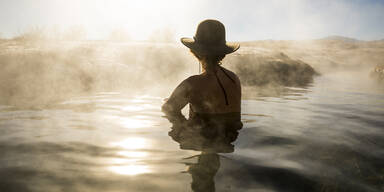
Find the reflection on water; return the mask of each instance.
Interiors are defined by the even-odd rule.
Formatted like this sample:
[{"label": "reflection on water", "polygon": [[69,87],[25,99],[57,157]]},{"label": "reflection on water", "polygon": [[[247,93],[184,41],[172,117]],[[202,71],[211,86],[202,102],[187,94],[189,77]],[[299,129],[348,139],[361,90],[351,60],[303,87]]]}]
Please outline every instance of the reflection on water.
[{"label": "reflection on water", "polygon": [[242,101],[242,121],[244,125],[232,139],[208,139],[195,131],[179,131],[166,120],[160,110],[163,98],[146,96],[130,97],[117,93],[101,93],[96,95],[73,98],[60,104],[42,109],[22,109],[9,106],[0,106],[0,191],[170,191],[363,191],[383,191],[384,175],[384,93],[383,89],[361,78],[356,84],[351,76],[340,78],[335,74],[318,77],[310,88],[294,89],[274,97],[254,94]]},{"label": "reflection on water", "polygon": [[149,143],[146,139],[138,137],[132,137],[119,142],[111,142],[111,146],[115,147],[119,147],[124,149],[124,151],[118,151],[117,154],[125,158],[116,158],[112,159],[110,164],[114,165],[109,167],[108,166],[108,170],[118,174],[127,175],[135,175],[147,173],[151,172],[150,168],[146,164],[142,162],[142,160],[148,158],[148,153],[144,151],[138,151],[141,149],[150,148]]},{"label": "reflection on water", "polygon": [[119,151],[118,154],[123,156],[131,158],[146,157],[148,156],[148,153],[147,152],[137,151]]},{"label": "reflection on water", "polygon": [[119,151],[116,154],[125,158],[114,158],[110,161],[113,166],[108,167],[108,170],[118,174],[127,175],[135,175],[147,173],[151,172],[150,167],[141,161],[145,159],[149,156],[148,152],[140,151],[140,149],[150,148],[150,142],[144,138],[136,137],[131,138],[127,138],[122,141],[118,142],[111,142],[111,146],[115,147],[119,147],[125,150]]},{"label": "reflection on water", "polygon": [[153,126],[153,123],[151,121],[139,118],[141,117],[139,115],[139,117],[121,118],[114,120],[116,121],[120,121],[122,125],[126,128],[131,128],[131,129],[147,127]]},{"label": "reflection on water", "polygon": [[133,164],[127,164],[129,165],[125,165],[113,166],[109,167],[109,170],[115,173],[125,175],[136,175],[145,173],[149,173],[150,171],[147,165]]},{"label": "reflection on water", "polygon": [[191,186],[192,190],[196,192],[199,191],[215,191],[215,185],[214,178],[217,172],[220,167],[220,158],[218,154],[216,153],[202,153],[202,154],[198,156],[198,159],[196,164],[189,165],[189,167],[188,171],[191,175],[192,177],[192,181]]},{"label": "reflection on water", "polygon": [[215,183],[214,178],[220,167],[220,158],[219,153],[232,153],[234,150],[234,146],[232,143],[237,139],[238,131],[242,128],[242,124],[239,120],[239,114],[235,113],[231,113],[229,114],[217,114],[208,119],[202,115],[195,114],[195,116],[187,121],[177,121],[175,117],[170,116],[166,116],[167,119],[172,119],[172,127],[168,134],[171,138],[179,144],[180,149],[185,150],[193,150],[201,152],[199,155],[195,155],[191,157],[183,158],[186,159],[197,158],[197,163],[185,163],[188,167],[187,173],[191,174],[192,179],[191,188],[194,192],[211,192],[215,191]]},{"label": "reflection on water", "polygon": [[124,139],[125,140],[118,142],[114,142],[110,144],[113,146],[117,146],[121,147],[125,149],[144,149],[145,147],[149,147],[149,141],[146,140],[146,139],[138,137],[132,137],[134,138],[130,138]]}]

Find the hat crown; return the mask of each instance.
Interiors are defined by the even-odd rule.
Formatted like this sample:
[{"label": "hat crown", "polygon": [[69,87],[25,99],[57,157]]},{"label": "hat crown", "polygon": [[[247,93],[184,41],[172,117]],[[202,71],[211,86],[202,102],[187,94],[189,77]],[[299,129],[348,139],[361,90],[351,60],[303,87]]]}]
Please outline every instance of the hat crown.
[{"label": "hat crown", "polygon": [[225,34],[225,29],[224,25],[220,22],[216,20],[204,20],[198,25],[196,33],[194,37],[195,41],[200,44],[207,45],[222,45],[226,43]]}]

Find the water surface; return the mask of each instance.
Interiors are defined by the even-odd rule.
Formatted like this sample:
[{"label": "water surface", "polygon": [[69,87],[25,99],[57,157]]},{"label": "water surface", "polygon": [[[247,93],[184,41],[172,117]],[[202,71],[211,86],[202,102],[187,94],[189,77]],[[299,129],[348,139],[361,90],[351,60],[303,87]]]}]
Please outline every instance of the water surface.
[{"label": "water surface", "polygon": [[[163,116],[160,110],[163,98],[154,94],[130,96],[117,92],[107,92],[71,98],[61,103],[40,109],[23,109],[5,105],[0,107],[0,191],[191,191],[212,190],[223,191],[384,191],[384,88],[365,76],[357,78],[353,72],[346,74],[334,73],[317,77],[311,86],[304,88],[287,88],[273,96],[263,96],[245,93],[242,103],[242,119],[244,126],[233,145],[234,152],[204,153],[200,151],[180,149],[180,145],[168,136],[171,125]],[[190,170],[200,170],[199,174],[206,174],[198,177]],[[191,185],[207,185],[203,190]],[[211,178],[212,182],[203,182],[201,178]],[[249,89],[255,93],[259,90]]]}]

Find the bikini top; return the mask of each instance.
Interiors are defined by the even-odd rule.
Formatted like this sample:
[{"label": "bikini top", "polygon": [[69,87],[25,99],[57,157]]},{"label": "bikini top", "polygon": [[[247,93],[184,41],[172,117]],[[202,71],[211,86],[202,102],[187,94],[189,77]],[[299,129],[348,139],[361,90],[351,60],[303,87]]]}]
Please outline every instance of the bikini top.
[{"label": "bikini top", "polygon": [[[217,75],[217,70],[215,73],[216,80],[217,78],[218,83],[221,88],[221,89],[223,92],[223,94],[225,98],[226,105],[229,105],[227,94],[225,89],[223,85]],[[223,68],[224,67],[219,66],[219,67],[224,74],[234,83],[236,83],[234,79],[229,76],[229,74],[227,74]]]}]

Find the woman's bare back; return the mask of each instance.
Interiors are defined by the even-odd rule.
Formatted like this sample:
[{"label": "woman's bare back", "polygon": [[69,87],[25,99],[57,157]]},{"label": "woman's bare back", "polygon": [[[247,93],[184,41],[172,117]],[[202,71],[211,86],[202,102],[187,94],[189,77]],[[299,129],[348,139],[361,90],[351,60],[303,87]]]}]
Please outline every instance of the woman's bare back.
[{"label": "woman's bare back", "polygon": [[200,113],[216,113],[241,112],[241,87],[239,78],[232,72],[220,66],[216,69],[216,73],[204,73],[200,75],[196,75],[188,78],[188,83],[190,86],[190,92],[189,96],[191,107],[193,112]]}]

